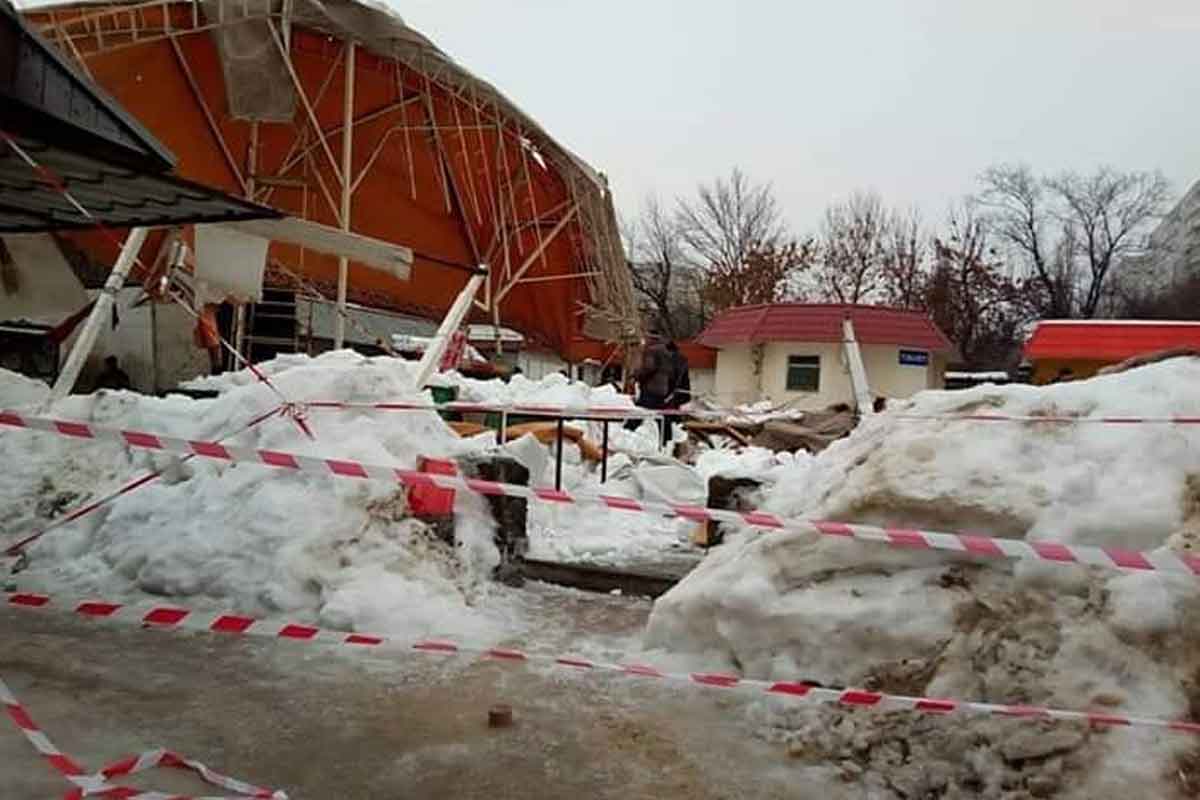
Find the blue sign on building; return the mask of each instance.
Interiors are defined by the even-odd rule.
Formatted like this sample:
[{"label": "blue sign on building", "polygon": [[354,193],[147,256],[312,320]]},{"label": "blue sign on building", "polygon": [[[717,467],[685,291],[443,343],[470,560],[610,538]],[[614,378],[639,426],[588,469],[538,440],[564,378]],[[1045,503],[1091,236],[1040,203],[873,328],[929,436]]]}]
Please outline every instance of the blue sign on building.
[{"label": "blue sign on building", "polygon": [[899,352],[899,364],[910,366],[928,366],[930,357],[928,351],[900,349]]}]

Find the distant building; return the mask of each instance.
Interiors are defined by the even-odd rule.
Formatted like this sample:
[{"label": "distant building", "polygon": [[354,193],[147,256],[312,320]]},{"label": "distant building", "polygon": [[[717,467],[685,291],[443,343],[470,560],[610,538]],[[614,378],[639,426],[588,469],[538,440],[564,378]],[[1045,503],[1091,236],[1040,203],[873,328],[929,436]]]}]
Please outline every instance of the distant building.
[{"label": "distant building", "polygon": [[729,405],[767,400],[777,403],[792,402],[799,408],[816,409],[840,403],[854,404],[855,400],[844,343],[843,321],[851,319],[861,351],[870,391],[875,397],[902,398],[926,389],[943,387],[946,367],[954,354],[953,344],[924,313],[874,306],[838,304],[778,303],[734,308],[717,316],[697,340],[719,350],[716,361],[715,393],[720,402]]},{"label": "distant building", "polygon": [[1150,251],[1156,278],[1168,286],[1200,276],[1200,181],[1197,181],[1166,216],[1150,235]]},{"label": "distant building", "polygon": [[1059,380],[1091,377],[1104,367],[1133,357],[1176,348],[1200,348],[1200,322],[1177,321],[1110,320],[1045,320],[1038,323],[1024,348],[1024,356],[1033,366],[1032,382],[1036,384],[1045,384]]}]

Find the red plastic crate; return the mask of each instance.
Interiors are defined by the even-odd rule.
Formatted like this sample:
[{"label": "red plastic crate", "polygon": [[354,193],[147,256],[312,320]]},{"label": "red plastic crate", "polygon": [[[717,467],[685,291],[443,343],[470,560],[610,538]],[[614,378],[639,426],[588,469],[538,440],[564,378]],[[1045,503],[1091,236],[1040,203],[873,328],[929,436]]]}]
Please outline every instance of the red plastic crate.
[{"label": "red plastic crate", "polygon": [[[408,489],[407,496],[408,506],[415,516],[443,516],[453,514],[455,490],[432,486],[413,486]],[[454,476],[458,474],[457,466],[453,461],[423,457],[418,457],[417,470],[425,473]]]}]

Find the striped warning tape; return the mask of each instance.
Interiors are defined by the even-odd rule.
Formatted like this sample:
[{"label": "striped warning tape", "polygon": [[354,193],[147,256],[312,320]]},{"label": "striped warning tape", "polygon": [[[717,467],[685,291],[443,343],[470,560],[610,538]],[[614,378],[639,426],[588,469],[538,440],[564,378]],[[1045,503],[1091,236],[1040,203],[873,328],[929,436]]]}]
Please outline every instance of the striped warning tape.
[{"label": "striped warning tape", "polygon": [[140,800],[236,800],[232,798],[194,797],[140,790],[113,785],[110,781],[158,767],[184,768],[195,772],[209,784],[237,794],[237,800],[245,798],[270,798],[274,800],[288,800],[284,792],[261,788],[217,772],[197,761],[185,758],[165,749],[155,749],[114,762],[95,773],[87,774],[79,764],[59,750],[33,720],[4,681],[0,677],[0,699],[9,717],[37,752],[75,788],[65,796],[67,800],[89,797],[124,798]]},{"label": "striped warning tape", "polygon": [[[6,557],[19,555],[22,550],[45,535],[59,528],[69,524],[156,480],[166,472],[165,468],[146,473],[98,499],[80,506],[42,528],[24,536],[0,551],[0,556]],[[240,434],[286,411],[286,406],[279,406],[255,417],[238,430],[221,437],[218,442]],[[189,455],[180,460],[181,464],[191,459],[195,455]]]},{"label": "striped warning tape", "polygon": [[272,622],[234,613],[207,614],[176,606],[148,606],[87,600],[66,605],[54,603],[48,595],[29,593],[7,593],[7,605],[25,609],[51,609],[91,618],[114,620],[147,627],[180,629],[366,648],[384,648],[430,654],[467,655],[490,661],[535,663],[583,671],[605,672],[724,689],[740,689],[762,694],[781,696],[804,703],[870,708],[887,711],[902,710],[938,715],[969,714],[1032,720],[1082,722],[1099,727],[1147,727],[1200,735],[1200,723],[1087,711],[1075,711],[1036,706],[1000,704],[925,697],[914,697],[850,688],[826,688],[809,682],[756,680],[719,672],[674,672],[639,663],[610,663],[565,654],[551,655],[508,648],[469,645],[440,640],[421,640],[407,644],[375,634],[338,632],[291,622]]},{"label": "striped warning tape", "polygon": [[795,530],[901,548],[947,552],[963,556],[1013,560],[1035,560],[1060,564],[1075,564],[1133,571],[1155,571],[1200,577],[1200,557],[1166,548],[1144,552],[1118,548],[1007,539],[962,533],[949,533],[783,517],[766,511],[733,511],[686,504],[637,500],[621,496],[531,487],[428,473],[349,460],[317,457],[276,450],[264,450],[105,427],[86,423],[23,415],[17,412],[0,411],[0,425],[37,430],[77,439],[114,441],[135,447],[232,462],[242,462],[326,476],[382,480],[412,486],[457,489],[487,496],[513,496],[540,503],[598,506],[616,510],[681,518],[697,522],[717,521],[772,530]]}]

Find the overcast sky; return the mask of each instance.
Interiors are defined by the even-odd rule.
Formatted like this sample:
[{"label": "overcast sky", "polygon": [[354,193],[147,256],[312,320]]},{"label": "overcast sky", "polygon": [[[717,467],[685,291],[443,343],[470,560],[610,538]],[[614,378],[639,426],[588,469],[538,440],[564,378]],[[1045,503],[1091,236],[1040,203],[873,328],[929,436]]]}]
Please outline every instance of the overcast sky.
[{"label": "overcast sky", "polygon": [[635,211],[648,191],[669,199],[737,165],[756,179],[773,182],[792,228],[810,232],[826,204],[859,188],[876,188],[893,205],[917,204],[927,218],[942,217],[947,201],[973,189],[975,175],[992,163],[1023,160],[1042,172],[1110,164],[1125,169],[1162,169],[1178,194],[1200,177],[1200,2],[1196,0],[793,0],[789,2],[626,0],[391,0],[401,15],[463,64],[498,86],[564,144],[609,176],[621,212]]}]

